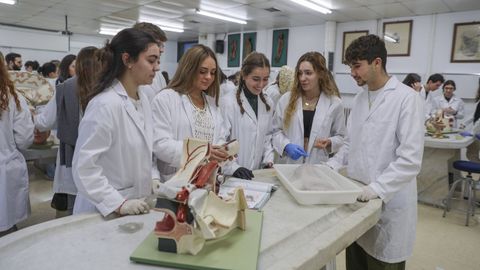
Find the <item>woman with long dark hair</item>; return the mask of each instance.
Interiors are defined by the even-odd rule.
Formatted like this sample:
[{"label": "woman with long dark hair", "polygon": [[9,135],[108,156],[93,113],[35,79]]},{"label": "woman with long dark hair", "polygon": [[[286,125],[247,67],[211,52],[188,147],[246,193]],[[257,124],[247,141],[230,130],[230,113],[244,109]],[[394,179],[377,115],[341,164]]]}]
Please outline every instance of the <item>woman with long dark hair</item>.
[{"label": "woman with long dark hair", "polygon": [[28,176],[27,166],[24,158],[18,149],[26,149],[32,144],[34,128],[29,109],[26,102],[23,97],[15,92],[14,83],[10,80],[3,57],[0,57],[0,196],[1,200],[0,207],[0,237],[16,230],[16,224],[25,219],[30,215],[30,210]]},{"label": "woman with long dark hair", "polygon": [[62,83],[75,75],[76,57],[75,55],[71,54],[69,54],[63,58],[59,65],[59,72],[58,77],[56,81],[56,85]]},{"label": "woman with long dark hair", "polygon": [[273,101],[265,95],[262,91],[268,83],[270,72],[270,65],[269,61],[264,54],[256,52],[251,52],[244,60],[242,64],[238,88],[235,95],[228,95],[223,98],[221,104],[225,121],[230,132],[229,140],[235,139],[239,141],[240,148],[238,154],[237,165],[244,167],[243,169],[238,168],[232,176],[249,179],[254,176],[250,170],[260,169],[264,167],[270,167],[273,165],[274,153],[271,142],[273,111]]},{"label": "woman with long dark hair", "polygon": [[151,35],[136,29],[129,28],[121,31],[99,51],[99,56],[103,66],[93,91],[87,95],[87,105],[80,125],[73,158],[72,166],[73,178],[78,190],[73,212],[77,213],[92,212],[98,211],[105,216],[115,212],[121,215],[140,214],[148,210],[148,205],[141,199],[151,194],[152,188],[151,176],[152,162],[152,123],[150,102],[142,92],[138,90],[140,85],[151,84],[156,72],[159,68],[159,48],[157,42]]}]

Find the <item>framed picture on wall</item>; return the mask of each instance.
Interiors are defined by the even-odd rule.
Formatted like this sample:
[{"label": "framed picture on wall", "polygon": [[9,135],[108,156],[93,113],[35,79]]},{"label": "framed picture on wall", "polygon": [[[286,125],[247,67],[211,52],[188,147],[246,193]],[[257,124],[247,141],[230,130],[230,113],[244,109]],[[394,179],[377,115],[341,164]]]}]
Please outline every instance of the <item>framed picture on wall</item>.
[{"label": "framed picture on wall", "polygon": [[251,32],[253,33],[244,33],[243,36],[243,43],[242,58],[242,62],[248,54],[256,50],[256,32]]},{"label": "framed picture on wall", "polygon": [[480,62],[480,22],[470,22],[466,23],[456,23],[454,26],[453,40],[452,44],[451,57],[451,62],[462,62],[466,63],[471,62]]},{"label": "framed picture on wall", "polygon": [[387,56],[410,56],[411,39],[412,31],[413,20],[406,20],[408,21],[384,22],[383,25],[383,29],[384,39],[387,51]]},{"label": "framed picture on wall", "polygon": [[280,67],[287,64],[288,42],[288,29],[283,29],[281,30],[274,30],[273,33],[272,56],[271,60],[272,64],[272,67]]},{"label": "framed picture on wall", "polygon": [[230,34],[232,35],[228,35],[228,45],[227,66],[230,67],[239,67],[240,61],[240,34]]},{"label": "framed picture on wall", "polygon": [[343,37],[342,54],[342,63],[345,63],[345,54],[346,50],[353,40],[354,40],[362,36],[365,36],[369,34],[369,31],[367,30],[363,30],[359,31],[348,31],[343,33]]}]

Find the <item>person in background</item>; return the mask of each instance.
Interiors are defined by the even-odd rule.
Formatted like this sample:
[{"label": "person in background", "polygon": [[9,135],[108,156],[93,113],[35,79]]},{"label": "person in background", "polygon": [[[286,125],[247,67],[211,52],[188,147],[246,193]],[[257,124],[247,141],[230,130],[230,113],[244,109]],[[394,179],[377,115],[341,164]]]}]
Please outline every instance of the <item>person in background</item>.
[{"label": "person in background", "polygon": [[348,177],[358,180],[366,185],[357,200],[364,201],[380,198],[383,203],[379,221],[355,242],[346,249],[346,270],[405,269],[405,260],[411,256],[415,239],[417,215],[417,188],[416,177],[420,170],[422,161],[424,136],[423,105],[422,98],[410,88],[401,83],[397,78],[388,74],[386,70],[387,52],[384,41],[375,35],[367,35],[354,40],[348,47],[345,54],[346,63],[350,66],[351,75],[358,85],[364,88],[355,96],[350,115],[345,143],[341,148],[326,164],[337,170],[346,165]]},{"label": "person in background", "polygon": [[167,71],[161,71],[161,75],[162,74],[164,79],[165,79],[166,84],[168,85],[170,81],[169,76]]},{"label": "person in background", "polygon": [[269,85],[265,88],[264,93],[271,98],[275,106],[282,95],[289,91],[293,88],[294,82],[295,73],[293,69],[285,65],[281,67],[277,75],[275,82]]},{"label": "person in background", "polygon": [[92,92],[97,75],[97,71],[102,67],[95,54],[99,50],[94,47],[86,47],[81,49],[76,60],[76,75],[62,83],[57,85],[55,95],[42,112],[34,117],[36,128],[41,131],[49,130],[57,126],[57,136],[61,142],[57,156],[53,187],[54,195],[51,205],[57,210],[57,217],[72,215],[75,198],[77,191],[74,183],[71,169],[72,165],[72,158],[78,134],[78,127],[81,117],[86,106],[87,95]]},{"label": "person in background", "polygon": [[12,52],[13,53],[9,53],[5,56],[5,60],[8,70],[20,71],[22,67],[22,58],[20,54]]},{"label": "person in background", "polygon": [[87,97],[87,105],[79,129],[72,164],[73,178],[78,191],[73,212],[75,214],[98,211],[104,216],[116,213],[120,215],[142,214],[148,211],[148,205],[143,199],[152,193],[152,140],[153,134],[150,102],[144,94],[139,90],[139,86],[151,84],[159,67],[160,50],[157,41],[148,33],[132,28],[126,28],[119,32],[99,52],[102,68],[92,92]]},{"label": "person in background", "polygon": [[414,73],[409,73],[404,79],[402,83],[410,87],[415,90],[415,91],[420,92],[422,88],[421,82],[421,78],[418,74]]},{"label": "person in background", "polygon": [[219,67],[220,85],[220,93],[219,93],[221,98],[227,95],[235,95],[236,89],[237,88],[233,82],[227,79],[227,77]]},{"label": "person in background", "polygon": [[[170,179],[181,165],[181,159],[183,151],[183,140],[187,138],[194,138],[208,141],[211,145],[210,153],[210,159],[220,162],[228,161],[229,155],[222,145],[225,143],[228,135],[219,106],[219,85],[218,64],[215,54],[209,47],[202,45],[195,45],[183,55],[168,88],[157,94],[152,102],[154,129],[153,151],[157,160],[158,169],[160,174],[160,181],[164,182]],[[233,175],[233,162],[226,162],[222,169],[226,175]]]},{"label": "person in background", "polygon": [[281,157],[280,163],[305,163],[314,164],[327,161],[330,154],[336,152],[343,143],[345,131],[345,121],[344,110],[338,89],[326,66],[325,58],[319,52],[308,52],[301,56],[296,64],[294,85],[291,91],[283,95],[278,102],[274,115],[272,144],[274,148]]},{"label": "person in background", "polygon": [[55,83],[57,85],[61,83],[74,76],[75,74],[76,56],[72,54],[69,54],[62,59],[59,65],[58,71],[58,77]]},{"label": "person in background", "polygon": [[463,119],[464,115],[464,104],[463,100],[455,95],[454,93],[456,89],[456,83],[452,80],[446,80],[443,85],[443,95],[435,97],[432,102],[432,105],[430,113],[433,114],[441,109],[446,116],[454,116],[456,120]]},{"label": "person in background", "polygon": [[24,66],[25,66],[25,70],[28,72],[37,72],[38,68],[39,70],[39,65],[38,61],[27,61]]},{"label": "person in background", "polygon": [[39,69],[38,71],[52,86],[54,90],[56,85],[56,83],[55,85],[58,75],[58,70],[56,66],[52,63],[50,62],[46,62],[48,63],[44,63]]},{"label": "person in background", "polygon": [[25,159],[18,149],[26,149],[32,144],[34,127],[31,119],[31,115],[24,97],[16,93],[13,82],[10,80],[4,60],[0,56],[0,177],[0,197],[2,202],[0,204],[0,237],[17,230],[16,224],[21,221],[26,219],[30,214],[29,189],[29,178]]},{"label": "person in background", "polygon": [[[139,22],[134,25],[133,28],[143,31],[149,34],[154,37],[158,44],[160,49],[160,55],[164,54],[165,48],[165,43],[167,39],[166,33],[159,27],[154,24],[146,22]],[[147,97],[151,101],[153,100],[154,96],[160,92],[163,89],[167,87],[167,83],[162,75],[161,70],[157,71],[154,79],[151,85],[141,85],[140,89]]]},{"label": "person in background", "polygon": [[[245,179],[250,179],[254,176],[251,170],[273,167],[274,153],[271,142],[273,111],[273,104],[272,100],[264,95],[262,91],[268,83],[270,72],[270,63],[264,54],[256,52],[251,52],[244,60],[242,64],[239,85],[235,95],[229,95],[224,97],[221,101],[221,106],[226,125],[230,133],[229,140],[236,139],[239,143],[240,147],[236,166],[233,176]],[[236,170],[241,166],[244,168]]]},{"label": "person in background", "polygon": [[240,71],[238,71],[233,74],[227,77],[228,80],[234,83],[235,86],[237,87],[239,83]]},{"label": "person in background", "polygon": [[428,94],[430,94],[437,90],[444,82],[445,81],[444,77],[440,74],[439,73],[435,73],[430,76],[429,77],[426,84],[422,86],[422,88],[420,92],[422,97],[428,102],[432,99],[431,95]]}]

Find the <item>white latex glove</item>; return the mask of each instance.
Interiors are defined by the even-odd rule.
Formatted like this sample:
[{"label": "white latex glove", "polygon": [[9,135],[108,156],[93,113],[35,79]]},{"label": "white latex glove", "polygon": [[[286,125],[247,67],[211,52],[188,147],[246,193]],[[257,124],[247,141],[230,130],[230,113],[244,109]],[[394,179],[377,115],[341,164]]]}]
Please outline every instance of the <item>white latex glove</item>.
[{"label": "white latex glove", "polygon": [[363,190],[361,194],[358,196],[357,200],[361,202],[366,202],[370,200],[378,198],[378,194],[376,194],[370,186],[365,186],[361,189]]},{"label": "white latex glove", "polygon": [[148,205],[145,201],[137,199],[134,199],[130,200],[126,200],[120,208],[118,212],[122,215],[136,215],[141,214],[148,213],[149,209]]}]

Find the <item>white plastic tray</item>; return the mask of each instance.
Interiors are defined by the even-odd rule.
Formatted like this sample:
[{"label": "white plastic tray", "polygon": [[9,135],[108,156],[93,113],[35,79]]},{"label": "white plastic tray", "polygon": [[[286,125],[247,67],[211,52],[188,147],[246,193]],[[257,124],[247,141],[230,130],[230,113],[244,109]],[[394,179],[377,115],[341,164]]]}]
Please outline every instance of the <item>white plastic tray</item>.
[{"label": "white plastic tray", "polygon": [[351,180],[341,175],[328,167],[324,165],[314,165],[319,167],[323,176],[335,179],[336,182],[341,186],[343,190],[326,191],[310,190],[301,190],[296,188],[291,182],[295,169],[302,165],[298,164],[275,164],[274,167],[276,171],[278,178],[296,200],[300,204],[306,205],[317,204],[345,204],[354,203],[359,194],[363,191],[361,188]]}]

